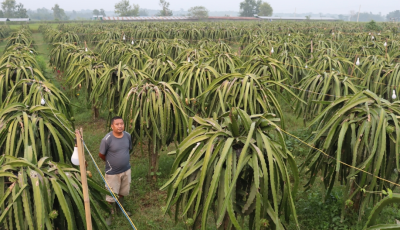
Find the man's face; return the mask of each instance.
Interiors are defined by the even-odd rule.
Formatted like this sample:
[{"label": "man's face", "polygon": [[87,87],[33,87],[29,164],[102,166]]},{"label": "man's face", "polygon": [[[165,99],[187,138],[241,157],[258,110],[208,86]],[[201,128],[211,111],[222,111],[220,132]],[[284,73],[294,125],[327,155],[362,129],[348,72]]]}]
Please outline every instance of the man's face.
[{"label": "man's face", "polygon": [[124,123],[122,119],[116,119],[116,121],[115,119],[111,125],[112,130],[115,132],[122,133],[124,130]]}]

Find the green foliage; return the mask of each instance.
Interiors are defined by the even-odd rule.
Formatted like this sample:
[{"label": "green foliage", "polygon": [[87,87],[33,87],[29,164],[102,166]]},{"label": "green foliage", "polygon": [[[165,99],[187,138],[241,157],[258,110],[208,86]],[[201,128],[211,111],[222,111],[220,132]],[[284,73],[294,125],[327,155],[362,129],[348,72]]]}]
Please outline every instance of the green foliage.
[{"label": "green foliage", "polygon": [[66,14],[65,13],[64,9],[60,8],[61,7],[57,4],[56,4],[50,9],[53,11],[53,15],[55,20],[67,20],[68,18]]},{"label": "green foliage", "polygon": [[324,198],[322,194],[314,189],[314,191],[308,191],[304,192],[303,197],[299,199],[296,203],[297,210],[299,217],[299,223],[302,229],[319,230],[344,229],[354,229],[361,230],[362,223],[358,223],[358,217],[356,213],[352,212],[347,213],[344,219],[342,221],[341,218],[342,208],[344,204],[343,196],[343,192],[339,189],[335,189],[328,195]]},{"label": "green foliage", "polygon": [[379,31],[383,29],[373,20],[372,20],[366,24],[365,27],[368,31]]},{"label": "green foliage", "polygon": [[137,46],[128,46],[122,41],[109,40],[105,40],[98,43],[97,47],[100,52],[100,58],[110,65],[116,65],[120,62],[128,65],[132,67],[140,69],[143,68],[144,62],[149,58],[143,49]]},{"label": "green foliage", "polygon": [[122,102],[122,98],[131,90],[131,88],[143,79],[148,78],[147,74],[141,70],[131,68],[127,65],[120,62],[117,66],[108,66],[104,69],[102,74],[95,85],[94,84],[93,92],[90,96],[91,101],[94,101],[96,106],[99,108],[102,107],[109,111],[109,118],[110,120],[112,115],[114,110],[116,113],[119,109]]},{"label": "green foliage", "polygon": [[[9,90],[7,97],[1,107],[5,107],[12,103],[22,103],[28,108],[40,105],[45,106],[43,105],[50,106],[55,109],[62,113],[68,119],[73,116],[73,115],[69,99],[54,85],[47,81],[42,82],[36,79],[31,80],[29,79],[24,79],[17,82],[14,87]],[[44,101],[41,100],[44,99]]]},{"label": "green foliage", "polygon": [[376,225],[376,223],[382,213],[381,213],[386,206],[392,205],[396,203],[400,203],[400,194],[393,194],[392,195],[391,190],[387,190],[390,192],[387,197],[386,197],[376,204],[371,212],[371,213],[366,224],[365,225],[364,229],[372,230],[375,229],[393,229],[398,228],[400,227],[398,223],[394,224],[390,224],[382,225],[384,224],[378,225]]},{"label": "green foliage", "polygon": [[389,12],[386,17],[388,20],[398,19],[397,20],[400,18],[400,10],[394,10],[396,11]]},{"label": "green foliage", "polygon": [[260,6],[259,7],[259,11],[258,15],[261,16],[272,16],[273,12],[273,8],[271,6],[268,2],[262,2]]},{"label": "green foliage", "polygon": [[2,9],[4,14],[4,17],[13,17],[15,12],[16,6],[17,5],[16,0],[4,0],[1,4]]},{"label": "green foliage", "polygon": [[254,15],[259,13],[262,2],[261,0],[244,0],[244,1],[240,3],[240,16],[245,17],[253,17]]},{"label": "green foliage", "polygon": [[172,10],[169,7],[170,3],[165,0],[160,0],[159,2],[159,6],[162,8],[158,14],[158,16],[173,16]]},{"label": "green foliage", "polygon": [[122,17],[131,16],[139,16],[139,5],[133,3],[131,7],[129,0],[121,0],[121,1],[115,4],[115,13]]},{"label": "green foliage", "polygon": [[[43,157],[50,157],[59,162],[68,162],[72,153],[72,147],[74,144],[73,136],[68,132],[67,128],[72,129],[73,126],[66,116],[55,109],[50,107],[37,105],[33,106],[28,109],[25,104],[19,103],[15,103],[2,107],[0,114],[0,151],[5,154],[16,157],[24,157],[34,162]],[[54,114],[59,118],[57,120]]]},{"label": "green foliage", "polygon": [[[271,114],[255,115],[249,116],[244,110],[233,109],[217,119],[204,119],[197,116],[190,118],[200,125],[189,133],[188,137],[180,143],[176,151],[169,153],[177,156],[171,171],[171,178],[161,189],[168,188],[167,211],[175,204],[176,216],[180,215],[188,222],[195,222],[189,229],[206,229],[206,223],[209,211],[213,210],[217,226],[233,226],[237,229],[243,229],[243,224],[246,216],[249,216],[248,225],[251,229],[260,229],[262,224],[268,223],[272,229],[283,229],[280,214],[283,214],[287,221],[292,214],[297,225],[297,218],[293,200],[298,184],[297,167],[291,154],[286,148],[283,134],[279,130],[277,123],[280,119]],[[292,171],[293,187],[288,173],[288,169]],[[261,220],[263,216],[267,221]]]},{"label": "green foliage", "polygon": [[106,16],[106,14],[104,10],[105,9],[100,9],[99,11],[99,15]]},{"label": "green foliage", "polygon": [[296,101],[296,110],[297,114],[306,120],[311,119],[320,114],[330,103],[343,96],[354,94],[358,92],[358,87],[354,84],[352,79],[348,77],[343,77],[337,72],[332,72],[328,74],[317,74],[311,73],[300,81],[299,83],[302,90],[298,90],[299,98],[308,103],[304,103],[301,101]]},{"label": "green foliage", "polygon": [[189,11],[189,16],[192,17],[201,19],[206,18],[208,18],[208,10],[203,6],[195,6],[190,8],[189,7],[188,13]]},{"label": "green foliage", "polygon": [[173,80],[174,71],[177,67],[178,66],[171,57],[164,54],[160,54],[154,58],[149,58],[146,62],[144,67],[144,71],[150,75],[154,80],[168,82]]},{"label": "green foliage", "polygon": [[51,59],[50,57],[50,64],[55,67],[54,68],[63,72],[66,70],[69,65],[68,63],[72,60],[75,54],[79,52],[83,52],[83,49],[78,49],[75,45],[68,43],[53,43],[54,47],[50,52]]},{"label": "green foliage", "polygon": [[29,30],[25,29],[22,29],[18,31],[11,34],[10,37],[7,38],[7,43],[6,48],[10,47],[10,46],[18,43],[26,46],[30,46],[34,44],[32,44],[31,33]]},{"label": "green foliage", "polygon": [[74,94],[83,87],[87,91],[86,97],[89,99],[97,82],[104,73],[108,66],[107,64],[103,62],[98,60],[97,56],[86,56],[81,59],[74,59],[74,62],[70,63],[66,72],[68,77],[66,82],[72,86],[70,87],[74,90]]},{"label": "green foliage", "polygon": [[[84,229],[86,220],[79,170],[72,167],[69,163],[74,143],[73,136],[69,130],[73,130],[73,114],[69,99],[57,88],[45,79],[42,72],[47,67],[39,64],[32,42],[31,33],[24,27],[10,38],[4,54],[0,60],[1,85],[0,124],[0,228],[15,229]],[[108,191],[88,177],[91,207],[94,229],[108,229],[101,212],[109,210],[109,206],[103,197]]]},{"label": "green foliage", "polygon": [[[0,226],[4,226],[9,229],[62,229],[85,229],[86,223],[82,190],[79,170],[63,164],[52,161],[47,157],[41,158],[37,162],[32,162],[24,158],[18,158],[4,155],[0,157],[0,194],[2,195],[0,199]],[[93,221],[93,225],[94,229],[108,229],[101,212],[109,209],[109,205],[105,201],[103,197],[108,191],[88,177],[91,211],[92,218],[98,221]]]},{"label": "green foliage", "polygon": [[[201,126],[205,129],[204,138],[221,131],[198,122],[202,119],[221,126],[224,136],[213,142],[213,163],[217,162],[219,152],[215,148],[232,136],[233,127],[217,118],[230,112],[228,108],[235,106],[247,111],[251,119],[256,119],[254,114],[273,113],[272,120],[286,115],[286,126],[290,132],[326,152],[335,159],[323,157],[318,151],[310,151],[303,169],[310,169],[310,183],[319,189],[319,182],[326,187],[326,195],[314,196],[310,202],[319,211],[299,223],[301,229],[361,229],[355,222],[358,214],[369,214],[369,206],[379,201],[392,186],[363,173],[353,176],[357,171],[341,164],[336,173],[337,163],[336,158],[388,180],[395,181],[398,175],[392,173],[397,160],[397,131],[398,102],[391,103],[393,88],[398,95],[400,67],[397,62],[400,56],[397,27],[394,23],[377,24],[383,29],[375,32],[351,23],[305,22],[285,22],[265,23],[253,22],[145,23],[75,24],[63,24],[52,30],[50,25],[41,27],[49,43],[56,38],[51,56],[51,64],[68,77],[68,85],[82,93],[77,102],[90,106],[90,101],[96,101],[96,105],[103,105],[101,116],[123,114],[129,121],[126,126],[129,132],[135,126],[137,146],[144,152],[150,147],[148,163],[138,166],[142,178],[148,175],[158,176],[157,186],[165,182],[169,165],[162,169],[165,158],[157,161],[161,151],[173,143],[177,146],[184,143],[169,132],[188,135]],[[183,174],[182,188],[177,187],[169,206],[189,207],[177,229],[188,225],[199,228],[204,214],[194,214],[194,209],[203,212],[203,202],[207,197],[206,189],[190,203],[194,185],[184,184],[190,179],[188,174]],[[243,218],[240,208],[248,197],[242,194],[243,189],[231,198],[233,211],[224,216],[226,224],[219,227],[228,229],[235,225],[234,218],[238,219],[240,227],[253,229],[253,223],[265,228],[274,228],[274,221],[263,212],[257,221],[249,217]],[[296,164],[300,164],[310,148],[294,138],[278,140],[280,136],[270,130],[266,134],[273,141],[286,144],[285,148],[296,153]],[[34,62],[26,54],[13,56],[11,66],[0,70],[5,72],[17,69],[20,61]],[[154,217],[142,221],[144,228],[157,228],[161,222]],[[299,129],[303,122],[292,113],[291,106],[298,108],[297,113],[305,122],[314,118],[308,129]],[[170,125],[187,118],[187,124],[169,129],[162,127],[162,123]],[[338,196],[335,191],[337,179],[347,188]],[[203,168],[192,167],[191,176],[200,178]],[[214,228],[213,220],[218,220],[218,215],[208,219],[206,225],[210,229]],[[81,41],[86,41],[95,52],[85,51]],[[313,208],[306,201],[297,203],[299,208]],[[161,116],[160,107],[165,113],[165,107],[170,108],[168,116]],[[213,176],[206,176],[203,185],[213,180]],[[177,208],[177,218],[184,212],[184,208]],[[210,164],[204,174],[210,172],[216,168]],[[15,53],[29,51],[25,48],[16,48]],[[196,120],[190,119],[186,115],[204,117]],[[323,208],[322,196],[330,207]],[[395,216],[389,207],[390,215],[390,224]],[[79,117],[91,117],[86,113],[79,113]],[[104,63],[104,67],[94,70],[99,63]],[[278,191],[277,199],[286,199]],[[340,197],[335,201],[330,200],[332,195]],[[235,142],[243,141],[244,137],[240,136]],[[146,182],[135,181],[146,187]],[[193,146],[184,146],[190,152]],[[283,127],[283,121],[275,120],[279,124]],[[174,169],[187,167],[183,164]],[[155,139],[157,148],[152,148]],[[283,103],[285,110],[279,111]],[[349,108],[342,114],[342,108]],[[33,60],[37,53],[33,50]],[[178,192],[187,186],[183,193]],[[141,195],[146,192],[140,188]],[[166,98],[171,100],[165,105]],[[356,65],[357,57],[361,61]],[[79,108],[79,112],[87,110]],[[270,192],[268,198],[273,199]],[[7,93],[10,88],[4,88]],[[177,159],[181,163],[185,160]]]},{"label": "green foliage", "polygon": [[148,140],[149,150],[149,157],[152,166],[149,174],[155,177],[158,170],[158,155],[161,150],[166,148],[173,142],[177,143],[183,140],[187,135],[188,123],[183,104],[179,96],[175,92],[173,88],[177,83],[172,83],[158,82],[150,78],[146,78],[133,85],[130,90],[125,92],[124,97],[119,101],[120,107],[119,115],[120,113],[126,122],[128,120],[127,131],[133,134],[134,144],[139,144],[143,150],[145,140]]},{"label": "green foliage", "polygon": [[[197,97],[200,99],[201,110],[205,117],[210,117],[214,114],[221,115],[229,111],[230,106],[236,107],[245,111],[249,114],[258,114],[268,112],[277,114],[279,117],[283,117],[282,111],[275,95],[280,94],[274,90],[274,87],[278,86],[285,90],[294,97],[297,97],[288,88],[276,81],[272,81],[265,77],[259,77],[254,74],[245,74],[235,73],[233,74],[227,74],[221,77],[216,78],[202,94]],[[284,128],[284,124],[282,120],[282,125]]]},{"label": "green foliage", "polygon": [[374,14],[371,12],[360,12],[359,14],[355,14],[351,15],[350,20],[351,21],[356,22],[357,20],[361,22],[367,22],[372,20],[380,22],[384,22],[385,20],[385,18],[380,14]]},{"label": "green foliage", "polygon": [[[318,124],[313,139],[309,143],[332,157],[327,157],[319,151],[311,149],[304,164],[310,176],[309,185],[313,184],[319,172],[323,172],[323,179],[328,195],[334,186],[335,180],[339,180],[341,184],[346,184],[347,197],[344,199],[350,199],[357,204],[356,209],[360,208],[360,213],[364,212],[369,203],[376,203],[379,198],[376,193],[367,193],[361,197],[360,191],[378,191],[390,186],[377,178],[391,178],[395,168],[399,172],[400,148],[399,142],[400,134],[400,127],[397,118],[400,114],[400,107],[398,103],[392,103],[379,97],[370,91],[362,91],[352,95],[344,96],[330,103],[309,125]],[[361,168],[375,176],[370,177],[356,169],[354,167]],[[352,167],[345,167],[342,162]]]},{"label": "green foliage", "polygon": [[27,18],[29,17],[27,13],[27,10],[22,3],[20,3],[16,5],[16,8],[15,17],[20,18]]},{"label": "green foliage", "polygon": [[197,97],[204,93],[208,88],[213,81],[219,77],[219,73],[212,67],[206,62],[198,61],[200,62],[193,61],[181,63],[180,67],[176,68],[174,72],[173,80],[181,85],[181,88],[176,88],[177,93],[181,96],[182,100],[186,100],[185,101],[187,105],[191,104],[193,108],[196,103]]},{"label": "green foliage", "polygon": [[98,9],[94,9],[93,11],[93,15],[96,16],[100,15],[100,11]]}]

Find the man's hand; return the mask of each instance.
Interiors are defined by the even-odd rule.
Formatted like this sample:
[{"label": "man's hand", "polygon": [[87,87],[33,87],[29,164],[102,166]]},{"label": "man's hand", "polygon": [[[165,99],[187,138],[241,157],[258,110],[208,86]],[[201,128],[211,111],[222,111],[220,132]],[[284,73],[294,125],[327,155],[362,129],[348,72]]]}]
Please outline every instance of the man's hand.
[{"label": "man's hand", "polygon": [[106,159],[105,155],[104,155],[100,153],[99,152],[99,156],[104,162]]}]

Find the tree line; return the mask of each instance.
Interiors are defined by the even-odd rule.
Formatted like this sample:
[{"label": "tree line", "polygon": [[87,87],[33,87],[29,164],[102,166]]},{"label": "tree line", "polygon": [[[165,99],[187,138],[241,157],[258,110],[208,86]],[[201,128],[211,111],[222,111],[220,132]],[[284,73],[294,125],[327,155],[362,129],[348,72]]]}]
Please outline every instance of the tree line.
[{"label": "tree line", "polygon": [[[0,18],[25,18],[30,17],[31,19],[42,20],[66,20],[80,18],[87,19],[90,12],[87,12],[83,14],[75,11],[70,12],[67,14],[57,3],[49,10],[45,8],[40,8],[35,11],[27,10],[22,3],[17,3],[16,0],[3,0],[1,3]],[[240,15],[241,17],[268,16],[272,16],[273,12],[272,6],[267,2],[260,0],[245,0],[240,3]],[[115,6],[114,13],[121,17],[132,16],[147,16],[148,14],[145,9],[141,9],[138,4],[130,4],[130,0],[120,0]],[[380,14],[365,13],[359,13],[361,14],[352,13],[348,16],[341,14],[337,17],[342,20],[359,21],[368,21],[372,20],[377,21],[385,21],[385,17]],[[203,6],[194,6],[189,9],[187,16],[198,18],[207,18],[209,15],[209,10]],[[170,8],[170,3],[165,0],[159,0],[160,11],[155,15],[160,16],[173,16],[173,12]],[[400,21],[400,10],[396,10],[386,14],[386,20],[391,21]],[[95,9],[91,12],[94,16],[107,16],[104,9]]]},{"label": "tree line", "polygon": [[18,3],[14,0],[5,0],[1,3],[0,18],[26,18],[28,17],[26,8],[24,6],[22,3],[16,4]]},{"label": "tree line", "polygon": [[[272,16],[273,10],[272,6],[268,3],[261,0],[245,0],[240,3],[240,16],[245,17],[252,17],[256,14],[260,16]],[[115,13],[119,16],[124,17],[129,16],[133,16],[146,15],[146,13],[141,10],[139,4],[130,4],[129,0],[122,0],[115,4]],[[187,16],[198,18],[207,18],[209,13],[208,9],[203,6],[194,6],[187,11],[189,12]],[[159,0],[159,5],[162,9],[158,12],[157,16],[173,16],[172,10],[170,8],[170,3],[165,0]]]}]

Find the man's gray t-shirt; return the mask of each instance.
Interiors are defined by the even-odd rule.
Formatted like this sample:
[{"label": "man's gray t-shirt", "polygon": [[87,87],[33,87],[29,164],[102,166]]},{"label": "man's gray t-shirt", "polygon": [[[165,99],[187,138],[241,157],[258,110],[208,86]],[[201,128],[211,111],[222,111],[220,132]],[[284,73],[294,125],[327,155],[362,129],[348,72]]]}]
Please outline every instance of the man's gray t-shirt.
[{"label": "man's gray t-shirt", "polygon": [[130,161],[130,155],[129,153],[132,148],[131,135],[124,131],[122,138],[118,138],[113,135],[113,132],[110,132],[102,139],[100,147],[100,153],[106,156],[106,174],[111,175],[119,174],[125,172],[131,168]]}]

